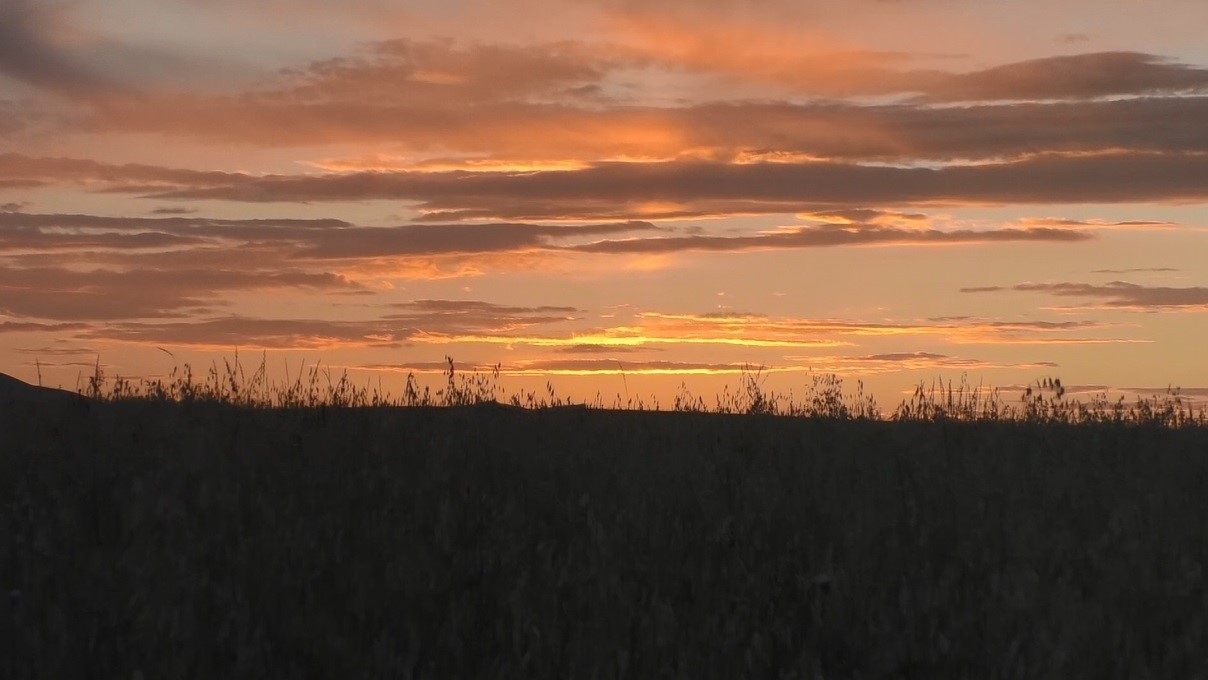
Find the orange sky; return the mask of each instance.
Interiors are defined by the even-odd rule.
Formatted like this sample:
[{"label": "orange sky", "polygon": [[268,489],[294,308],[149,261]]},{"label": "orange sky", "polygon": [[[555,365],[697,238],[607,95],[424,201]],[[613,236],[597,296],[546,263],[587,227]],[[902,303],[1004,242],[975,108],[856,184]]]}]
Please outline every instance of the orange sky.
[{"label": "orange sky", "polygon": [[765,365],[768,388],[802,393],[812,370],[862,381],[890,408],[915,384],[941,377],[1009,388],[1052,375],[1089,390],[1183,389],[1208,395],[1208,365],[1201,348],[1208,321],[1208,50],[1201,36],[1208,12],[1203,0],[1024,2],[905,0],[463,2],[156,0],[0,0],[0,372],[71,387],[98,362],[111,374],[160,377],[175,364],[266,356],[275,374],[316,360],[396,391],[409,370],[437,379],[446,354],[466,368],[500,365],[507,386],[542,389],[547,378],[568,396],[654,395],[667,404],[681,382],[703,396],[737,384],[744,366]]}]

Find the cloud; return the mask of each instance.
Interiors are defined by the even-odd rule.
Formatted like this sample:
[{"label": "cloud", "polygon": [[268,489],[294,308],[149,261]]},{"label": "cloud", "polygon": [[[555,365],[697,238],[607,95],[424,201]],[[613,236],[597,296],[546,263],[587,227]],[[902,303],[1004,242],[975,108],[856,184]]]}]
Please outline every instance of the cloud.
[{"label": "cloud", "polygon": [[1056,151],[1069,153],[1120,150],[1184,152],[1208,150],[1208,134],[1199,123],[1208,113],[1208,97],[1192,96],[936,107],[917,103],[875,106],[846,103],[798,103],[742,100],[661,106],[626,103],[585,104],[581,101],[504,101],[473,104],[372,101],[361,98],[323,103],[266,100],[250,95],[229,101],[196,95],[166,96],[110,105],[93,113],[87,128],[97,131],[158,132],[205,140],[269,147],[343,143],[390,147],[413,155],[480,156],[517,161],[590,161],[627,158],[673,159],[684,157],[737,158],[747,155],[794,154],[846,160],[989,159]]},{"label": "cloud", "polygon": [[[1161,388],[1151,387],[1124,387],[1123,389],[1139,393],[1158,394],[1156,395],[1166,394],[1173,389],[1170,387]],[[1189,387],[1191,388],[1176,387],[1175,390],[1184,395],[1195,396],[1208,397],[1208,387]]]},{"label": "cloud", "polygon": [[91,356],[97,355],[97,351],[91,348],[71,347],[50,347],[45,346],[36,348],[17,348],[13,351],[20,354],[25,354],[45,356],[82,356],[86,355]]},{"label": "cloud", "polygon": [[113,164],[85,159],[54,157],[35,157],[12,152],[0,154],[0,182],[20,182],[33,186],[45,184],[74,184],[95,187],[106,190],[124,187],[130,189],[137,187],[137,191],[153,191],[176,187],[227,186],[247,176],[240,173],[192,170],[142,164]]},{"label": "cloud", "polygon": [[88,328],[87,324],[76,322],[46,322],[24,321],[0,321],[0,334],[9,333],[50,332],[60,332],[84,330]]},{"label": "cloud", "polygon": [[[952,357],[946,355],[926,352],[905,352],[864,356],[785,356],[786,364],[759,366],[761,373],[837,373],[863,375],[928,370],[952,370],[1031,369],[1056,368],[1056,364],[1049,362],[1023,363],[1002,363]],[[741,375],[756,368],[750,362],[689,362],[660,360],[572,359],[529,359],[499,364],[499,372],[504,375],[520,376],[561,375]],[[363,369],[436,374],[446,372],[447,364],[443,362],[416,361],[391,364],[374,364],[358,366]],[[496,365],[471,362],[457,366],[458,370],[469,372],[492,372]]]},{"label": "cloud", "polygon": [[1102,52],[1041,58],[1013,63],[971,73],[946,76],[930,87],[925,96],[929,100],[963,101],[1077,99],[1122,95],[1142,95],[1160,93],[1202,93],[1208,90],[1208,70],[1172,62],[1156,55],[1133,52]]},{"label": "cloud", "polygon": [[382,228],[354,227],[317,231],[306,234],[295,254],[297,258],[321,260],[342,259],[388,258],[406,255],[441,255],[508,252],[547,249],[557,240],[639,231],[659,230],[652,223],[640,221],[628,221],[619,223],[559,226],[509,223],[455,225],[423,224]]},{"label": "cloud", "polygon": [[0,135],[15,135],[24,130],[33,122],[34,117],[30,113],[27,106],[22,106],[20,103],[0,100]]},{"label": "cloud", "polygon": [[[605,375],[738,375],[753,369],[750,363],[687,362],[654,360],[628,360],[621,362],[610,359],[536,359],[500,364],[500,374],[512,376],[543,376],[547,375],[580,376]],[[369,364],[355,367],[367,370],[433,374],[447,372],[447,363],[426,361],[390,364]],[[495,364],[471,363],[457,366],[458,371],[485,373],[494,370]],[[774,366],[762,368],[764,373],[807,372],[807,368],[803,366]]]},{"label": "cloud", "polygon": [[[140,90],[140,86],[174,84],[184,81],[198,89],[222,67],[229,82],[231,62],[214,56],[215,64],[206,64],[180,47],[180,36],[153,35],[154,20],[138,21],[133,38],[139,45],[104,33],[104,19],[98,20],[89,6],[103,4],[74,0],[0,0],[0,73],[44,92],[67,97],[75,105],[104,107],[108,103],[135,101],[145,96]],[[146,13],[168,14],[179,10],[156,3],[141,10]],[[128,12],[132,7],[122,6],[117,12]]]},{"label": "cloud", "polygon": [[1056,368],[1057,364],[1050,362],[1005,363],[955,357],[938,353],[917,351],[887,353],[859,356],[790,357],[790,360],[807,363],[812,370],[829,373],[862,375],[893,373],[905,371],[941,370],[958,370],[965,371],[999,369],[1025,369]]},{"label": "cloud", "polygon": [[1118,309],[1136,311],[1208,311],[1208,287],[1152,287],[1121,281],[1114,281],[1103,285],[1080,283],[1024,283],[1008,287],[992,286],[962,288],[961,292],[978,293],[1008,291],[1039,292],[1061,297],[1070,297],[1103,300],[1099,304],[1079,305],[1083,307]]},{"label": "cloud", "polygon": [[[618,354],[649,351],[653,348],[613,346],[581,343],[554,349],[554,352],[561,354]],[[656,347],[653,351],[658,351]]]},{"label": "cloud", "polygon": [[219,294],[235,290],[260,291],[298,288],[324,290],[353,288],[355,284],[340,276],[329,273],[313,273],[287,269],[265,272],[214,269],[144,270],[117,271],[113,270],[76,271],[59,267],[25,268],[0,267],[0,288],[5,294],[0,300],[0,313],[25,318],[79,321],[183,316],[191,310],[225,303]]},{"label": "cloud", "polygon": [[1175,229],[1178,225],[1172,222],[1163,221],[1141,220],[1114,221],[1099,219],[1085,219],[1085,220],[1051,217],[1041,218],[1024,218],[1014,222],[1024,228],[1035,228],[1072,229],[1079,230],[1092,229],[1097,230],[1150,231]]},{"label": "cloud", "polygon": [[[919,68],[918,63],[956,55],[908,54],[894,51],[861,49],[850,32],[838,33],[823,30],[825,10],[810,2],[793,7],[764,2],[718,12],[717,3],[692,3],[691,10],[671,9],[664,2],[647,8],[614,8],[613,19],[622,32],[621,40],[637,46],[651,61],[668,70],[686,70],[702,75],[727,76],[731,81],[764,83],[793,89],[798,93],[834,97],[914,93],[941,100],[961,100],[1087,97],[1155,92],[1176,92],[1208,86],[1206,71],[1140,52],[1107,52],[1072,54],[1031,59],[963,73]],[[906,14],[905,21],[918,18]],[[841,12],[852,14],[846,5]]]},{"label": "cloud", "polygon": [[940,168],[874,166],[831,162],[734,164],[699,161],[644,163],[603,162],[581,170],[532,172],[353,173],[337,175],[248,178],[223,186],[164,192],[157,197],[265,202],[328,201],[383,199],[416,201],[421,210],[436,212],[444,218],[495,216],[502,219],[653,219],[685,214],[747,214],[801,212],[882,204],[905,205],[964,205],[1026,203],[1096,203],[1208,201],[1208,154],[1113,153],[1084,156],[1045,155],[1013,162],[948,166]]},{"label": "cloud", "polygon": [[[1168,387],[1134,387],[1099,384],[1061,384],[1065,393],[1067,401],[1074,397],[1086,402],[1086,397],[1103,398],[1113,402],[1119,399],[1124,399],[1127,408],[1129,400],[1150,399],[1164,400],[1167,396],[1174,397],[1172,393],[1177,390],[1177,396],[1184,405],[1203,404],[1208,401],[1208,387],[1192,387],[1188,388]],[[1018,384],[998,386],[998,390],[1003,397],[1013,398],[1028,389],[1036,389],[1034,383],[1030,385]]]},{"label": "cloud", "polygon": [[701,337],[739,337],[759,340],[773,347],[777,342],[807,339],[851,344],[847,340],[874,337],[925,336],[937,337],[954,344],[992,344],[1011,345],[1034,344],[1088,344],[1126,342],[1133,341],[1113,338],[1093,338],[1070,336],[1069,332],[1103,328],[1103,324],[1092,321],[1000,321],[963,317],[892,323],[874,323],[842,320],[781,317],[742,313],[676,314],[644,312],[638,316],[640,323],[630,328],[629,332],[640,335],[690,338]]},{"label": "cloud", "polygon": [[383,316],[384,320],[409,324],[428,332],[455,333],[475,332],[506,333],[534,326],[575,320],[575,315],[583,312],[575,307],[558,306],[543,306],[529,307],[500,305],[478,301],[419,300],[410,302],[390,304],[388,308],[400,311]]},{"label": "cloud", "polygon": [[72,31],[64,15],[65,3],[52,1],[22,0],[3,0],[0,4],[0,73],[34,86],[69,95],[94,93],[99,89],[109,89],[113,84],[89,66],[85,60],[71,53],[69,47]]},{"label": "cloud", "polygon": [[329,349],[339,347],[403,347],[414,330],[381,322],[340,321],[311,319],[267,319],[231,316],[197,321],[121,322],[93,328],[77,335],[82,339],[112,341],[218,350],[226,350],[232,347],[248,347],[268,349]]},{"label": "cloud", "polygon": [[[213,309],[155,319],[95,319],[96,323],[58,329],[74,331],[74,340],[85,342],[113,341],[210,349],[241,347],[327,349],[342,347],[439,347],[443,352],[460,346],[472,353],[488,346],[526,347],[557,354],[595,354],[591,361],[615,362],[621,353],[699,346],[722,348],[777,348],[811,350],[850,346],[867,338],[928,337],[956,345],[981,344],[1034,345],[1136,342],[1108,337],[1081,337],[1071,334],[1104,326],[1094,321],[1002,321],[970,319],[919,322],[883,323],[786,317],[738,313],[680,314],[641,311],[626,318],[609,319],[607,326],[587,327],[585,311],[570,306],[510,305],[474,300],[416,300],[388,305],[360,305],[367,309],[386,310],[372,318],[358,320],[278,319],[216,314]],[[878,354],[858,357],[864,366],[930,360],[935,367],[942,364],[935,356]],[[22,330],[56,330],[51,325],[35,325]],[[969,364],[965,367],[990,367],[990,363]],[[959,362],[951,361],[942,365],[960,367]]]},{"label": "cloud", "polygon": [[[73,214],[39,214],[11,212],[0,213],[0,258],[8,254],[18,262],[31,262],[30,252],[79,252],[89,262],[133,265],[154,263],[160,267],[186,267],[209,263],[216,266],[241,264],[252,268],[300,266],[327,260],[396,260],[403,256],[442,256],[521,252],[553,249],[562,241],[633,232],[656,231],[660,228],[648,222],[635,221],[573,225],[552,225],[509,223],[465,224],[412,224],[388,227],[361,227],[336,219],[218,219],[203,217],[116,217]],[[123,251],[128,257],[104,257],[97,249]],[[153,259],[132,255],[135,250],[155,251]]]},{"label": "cloud", "polygon": [[1177,272],[1181,270],[1176,268],[1166,267],[1153,267],[1151,268],[1136,268],[1114,269],[1095,269],[1090,273],[1116,274],[1141,273]]},{"label": "cloud", "polygon": [[288,74],[294,78],[291,87],[264,96],[294,103],[317,103],[367,100],[379,105],[403,105],[420,108],[426,105],[469,106],[483,102],[519,101],[534,97],[567,97],[583,86],[599,82],[611,68],[633,64],[633,59],[622,59],[619,50],[570,41],[524,45],[458,44],[451,40],[418,40],[402,38],[375,43],[365,54],[322,61]]},{"label": "cloud", "polygon": [[[417,154],[482,155],[513,160],[594,160],[625,157],[669,159],[688,154],[732,157],[747,152],[788,152],[847,159],[1008,157],[1054,150],[1204,150],[1204,102],[1185,94],[1208,91],[1208,71],[1151,54],[1124,52],[1073,54],[1019,62],[967,73],[911,69],[911,55],[846,49],[801,51],[799,30],[781,30],[775,40],[731,24],[688,27],[677,21],[658,29],[656,37],[640,45],[565,41],[530,44],[460,43],[448,40],[397,39],[370,44],[362,51],[285,70],[276,82],[251,90],[221,95],[165,90],[106,100],[79,115],[83,129],[96,132],[145,132],[270,147],[357,143],[379,153],[383,145]],[[727,77],[705,90],[716,94],[691,101],[663,94],[668,85],[683,82],[685,91],[702,90],[696,72]],[[925,98],[887,107],[837,102],[847,96],[916,94]],[[789,89],[752,91],[743,81],[777,82]],[[971,100],[992,106],[929,106],[935,100]],[[830,103],[794,104],[803,92],[824,95]],[[1104,97],[1126,96],[1126,101],[1103,101]]]},{"label": "cloud", "polygon": [[693,236],[599,241],[567,248],[580,252],[603,253],[663,253],[689,251],[713,251],[736,252],[748,250],[787,249],[844,246],[897,245],[944,245],[1035,241],[1068,242],[1084,241],[1091,238],[1088,234],[1048,228],[942,231],[934,229],[913,230],[873,227],[800,227],[750,236]]},{"label": "cloud", "polygon": [[510,333],[536,326],[566,323],[580,310],[571,307],[553,306],[512,306],[473,300],[418,300],[386,306],[392,313],[366,320],[270,319],[235,315],[196,320],[133,321],[107,324],[90,329],[79,337],[90,340],[109,340],[218,349],[234,346],[285,349],[293,348],[318,349],[341,347],[400,347],[419,342],[430,343],[452,334],[467,334],[491,338],[505,337]]}]

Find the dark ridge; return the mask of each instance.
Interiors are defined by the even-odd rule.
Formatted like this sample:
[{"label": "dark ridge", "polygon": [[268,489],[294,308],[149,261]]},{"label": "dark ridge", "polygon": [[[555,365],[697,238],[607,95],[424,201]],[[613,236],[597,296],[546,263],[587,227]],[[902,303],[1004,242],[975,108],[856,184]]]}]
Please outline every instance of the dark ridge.
[{"label": "dark ridge", "polygon": [[82,395],[65,390],[34,385],[29,384],[6,374],[0,373],[0,403],[54,403],[87,400]]}]

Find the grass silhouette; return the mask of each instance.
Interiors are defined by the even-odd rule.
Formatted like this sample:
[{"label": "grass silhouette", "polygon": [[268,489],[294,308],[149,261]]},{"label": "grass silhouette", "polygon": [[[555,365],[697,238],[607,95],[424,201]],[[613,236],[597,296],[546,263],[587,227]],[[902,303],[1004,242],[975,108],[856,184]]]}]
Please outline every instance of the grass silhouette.
[{"label": "grass silhouette", "polygon": [[0,407],[0,666],[5,678],[64,677],[588,677],[1007,678],[1196,677],[1208,628],[1208,426],[1175,394],[1134,404],[1070,402],[1058,381],[1041,381],[1018,403],[963,385],[923,388],[887,416],[860,392],[845,394],[838,378],[819,377],[799,399],[765,392],[758,368],[709,406],[684,390],[666,412],[640,401],[627,408],[571,408],[553,392],[499,396],[494,374],[460,375],[451,361],[443,388],[409,387],[396,398],[314,366],[275,386],[261,369],[245,373],[236,359],[196,379],[187,366],[163,382],[130,382],[95,372],[82,391],[93,399]]},{"label": "grass silhouette", "polygon": [[[747,366],[742,372],[738,389],[725,388],[711,406],[682,384],[669,409],[678,412],[761,415],[850,420],[876,419],[938,421],[1012,421],[1058,424],[1130,423],[1170,427],[1208,426],[1208,405],[1197,406],[1172,387],[1162,395],[1138,396],[1129,404],[1122,395],[1113,401],[1104,394],[1092,395],[1089,400],[1068,399],[1060,379],[1042,378],[1024,389],[1017,403],[1007,400],[998,389],[973,386],[963,376],[959,383],[939,381],[918,384],[912,395],[886,414],[859,381],[855,392],[845,392],[842,378],[832,374],[813,374],[802,397],[765,390],[764,366]],[[447,407],[486,404],[501,404],[520,408],[539,409],[577,405],[594,409],[662,410],[658,398],[617,398],[606,404],[598,394],[594,401],[579,403],[558,396],[552,383],[547,383],[545,395],[524,391],[507,395],[499,385],[500,365],[488,373],[457,371],[454,359],[446,355],[445,386],[436,390],[420,385],[413,372],[407,375],[403,393],[396,396],[374,384],[355,385],[345,370],[338,375],[321,365],[301,366],[293,379],[279,384],[268,379],[267,358],[263,355],[257,369],[248,374],[236,353],[234,359],[212,364],[205,376],[198,379],[189,363],[173,368],[167,379],[134,379],[107,376],[97,360],[93,374],[76,389],[80,394],[101,402],[144,401],[189,403],[200,402],[261,409],[286,408]]]}]

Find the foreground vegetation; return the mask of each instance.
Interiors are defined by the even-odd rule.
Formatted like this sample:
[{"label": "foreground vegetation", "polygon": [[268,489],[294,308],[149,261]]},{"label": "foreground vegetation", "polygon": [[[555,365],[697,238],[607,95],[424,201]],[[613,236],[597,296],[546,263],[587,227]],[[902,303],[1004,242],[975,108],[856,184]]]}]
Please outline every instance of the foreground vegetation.
[{"label": "foreground vegetation", "polygon": [[395,395],[373,384],[356,385],[345,372],[335,377],[329,368],[302,365],[293,379],[282,384],[270,381],[265,358],[253,372],[246,372],[236,353],[234,360],[212,365],[204,376],[197,378],[189,364],[173,369],[168,378],[135,380],[106,376],[98,360],[93,375],[76,387],[79,394],[97,402],[150,401],[180,403],[208,403],[261,409],[272,408],[450,407],[487,404],[532,409],[572,406],[599,409],[762,415],[849,420],[880,419],[926,421],[1017,421],[1048,424],[1131,424],[1170,427],[1208,427],[1208,405],[1197,406],[1173,388],[1162,395],[1137,398],[1129,404],[1122,395],[1111,401],[1106,394],[1092,395],[1088,400],[1068,399],[1059,379],[1045,378],[1026,388],[1017,403],[1006,400],[998,389],[941,381],[921,385],[891,412],[886,414],[859,381],[855,393],[844,392],[842,379],[833,374],[812,374],[803,395],[785,394],[765,389],[763,367],[752,366],[742,372],[738,390],[727,388],[709,404],[682,384],[671,405],[662,405],[656,397],[622,399],[619,395],[609,404],[598,394],[592,402],[578,403],[558,396],[552,384],[547,383],[545,394],[522,392],[509,394],[498,385],[499,365],[490,373],[458,373],[453,358],[446,356],[445,386],[435,391],[408,374],[402,395]]},{"label": "foreground vegetation", "polygon": [[1012,409],[975,391],[925,389],[883,420],[871,399],[843,394],[836,379],[822,379],[797,403],[761,392],[757,371],[712,410],[684,394],[676,412],[570,408],[553,394],[518,396],[521,409],[494,405],[491,377],[449,374],[445,389],[426,393],[415,387],[408,409],[314,372],[289,392],[242,378],[235,365],[210,380],[131,385],[103,378],[89,385],[96,399],[0,407],[0,661],[2,677],[465,678],[487,677],[1076,678],[1204,677],[1203,646],[1208,637],[1208,426],[1173,395],[1142,407],[1066,406],[1057,381],[1044,381]]}]

